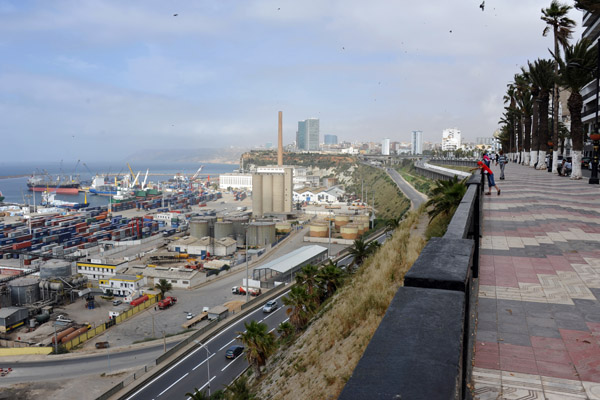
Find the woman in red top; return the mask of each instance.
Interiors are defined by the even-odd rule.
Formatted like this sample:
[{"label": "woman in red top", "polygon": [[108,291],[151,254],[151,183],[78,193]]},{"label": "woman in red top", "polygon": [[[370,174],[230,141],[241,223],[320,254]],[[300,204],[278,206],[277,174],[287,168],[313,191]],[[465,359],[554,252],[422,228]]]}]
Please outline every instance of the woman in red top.
[{"label": "woman in red top", "polygon": [[497,194],[500,195],[501,191],[495,183],[495,182],[492,170],[483,162],[481,161],[477,161],[478,167],[472,168],[471,171],[478,169],[482,169],[482,173],[486,173],[487,175],[489,191],[484,194],[488,195],[491,195],[491,188],[493,187],[497,190]]}]

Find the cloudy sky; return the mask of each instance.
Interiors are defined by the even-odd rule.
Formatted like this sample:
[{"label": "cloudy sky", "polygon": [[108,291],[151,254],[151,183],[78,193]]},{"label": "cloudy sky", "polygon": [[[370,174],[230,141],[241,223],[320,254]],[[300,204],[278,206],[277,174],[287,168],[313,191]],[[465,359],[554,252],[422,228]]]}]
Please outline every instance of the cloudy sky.
[{"label": "cloudy sky", "polygon": [[[486,0],[483,12],[479,0],[390,1],[386,0],[199,0],[195,1],[133,0],[0,0],[0,136],[3,161],[38,160],[119,160],[142,150],[243,146],[250,147],[276,141],[278,110],[284,111],[284,143],[294,142],[298,120],[320,117],[321,134],[333,134],[346,141],[378,141],[386,137],[394,141],[409,141],[411,130],[422,130],[426,141],[440,141],[443,128],[458,127],[466,139],[492,135],[501,116],[506,85],[527,61],[549,56],[552,38],[542,36],[541,8],[549,6],[551,0]],[[582,13],[573,9],[571,16],[578,25],[575,37],[580,37]]]}]

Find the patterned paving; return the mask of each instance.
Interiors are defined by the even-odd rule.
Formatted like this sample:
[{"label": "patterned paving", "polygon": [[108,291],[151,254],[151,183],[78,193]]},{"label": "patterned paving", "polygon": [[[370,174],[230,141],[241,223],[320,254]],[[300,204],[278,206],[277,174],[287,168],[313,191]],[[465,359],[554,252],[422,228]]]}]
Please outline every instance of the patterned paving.
[{"label": "patterned paving", "polygon": [[[506,166],[506,181],[496,180],[502,191],[502,195],[484,196],[484,221],[480,263],[480,274],[476,340],[473,364],[473,393],[477,399],[600,399],[600,186],[588,184],[587,179],[577,181],[513,164]],[[499,172],[498,167],[493,166],[494,173]]]}]

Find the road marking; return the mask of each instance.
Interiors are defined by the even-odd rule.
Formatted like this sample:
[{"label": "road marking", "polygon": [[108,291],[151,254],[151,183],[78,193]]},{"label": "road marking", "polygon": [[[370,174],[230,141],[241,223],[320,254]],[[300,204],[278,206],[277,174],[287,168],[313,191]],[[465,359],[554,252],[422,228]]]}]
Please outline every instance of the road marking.
[{"label": "road marking", "polygon": [[[230,345],[232,343],[237,340],[237,337],[235,337],[235,338],[231,340],[231,341],[227,343],[222,347],[217,351],[220,351],[224,349]],[[244,333],[246,332],[245,330]]]},{"label": "road marking", "polygon": [[203,390],[208,384],[209,386],[210,381],[211,381],[215,379],[217,377],[215,376],[213,377],[198,390]]},{"label": "road marking", "polygon": [[240,353],[240,356],[237,357],[229,363],[222,369],[221,368],[221,372],[222,372],[231,365],[237,360],[241,358],[242,358]]},{"label": "road marking", "polygon": [[168,387],[157,396],[158,397],[159,397],[170,389],[180,381],[185,378],[185,377],[189,375],[189,373],[187,373],[184,375]]},{"label": "road marking", "polygon": [[199,364],[192,369],[192,371],[195,370],[216,354],[214,353],[212,353],[209,357],[204,360]]}]

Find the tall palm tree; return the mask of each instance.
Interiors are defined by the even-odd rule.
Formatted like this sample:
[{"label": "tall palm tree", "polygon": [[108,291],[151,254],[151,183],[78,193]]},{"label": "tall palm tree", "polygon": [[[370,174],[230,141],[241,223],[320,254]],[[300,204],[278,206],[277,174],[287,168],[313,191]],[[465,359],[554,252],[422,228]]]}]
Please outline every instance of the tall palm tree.
[{"label": "tall palm tree", "polygon": [[596,47],[590,48],[591,42],[586,39],[582,39],[574,45],[567,45],[564,49],[564,59],[557,57],[558,64],[560,65],[560,83],[572,92],[568,99],[567,105],[571,114],[571,136],[573,144],[572,169],[571,179],[581,179],[581,160],[583,148],[583,139],[584,135],[581,117],[583,102],[580,90],[594,78],[595,66],[598,56]]},{"label": "tall palm tree", "polygon": [[309,296],[313,296],[316,290],[317,276],[319,270],[317,266],[312,264],[307,264],[302,267],[300,272],[297,273],[295,278],[297,284],[304,285]]},{"label": "tall palm tree", "polygon": [[521,120],[520,124],[523,128],[522,146],[521,157],[521,162],[525,165],[529,164],[530,157],[531,137],[532,97],[529,77],[527,71],[522,70],[522,74],[515,74],[515,84],[517,89],[516,102],[521,114]]},{"label": "tall palm tree", "polygon": [[533,85],[539,88],[538,99],[539,122],[538,131],[538,143],[539,147],[537,169],[541,170],[546,168],[545,158],[548,149],[547,144],[549,140],[548,123],[548,111],[550,92],[554,84],[555,79],[554,68],[554,61],[543,59],[539,59],[530,65],[530,75]]},{"label": "tall palm tree", "polygon": [[515,158],[513,153],[516,130],[515,131],[516,107],[515,105],[516,101],[515,97],[516,93],[516,88],[513,82],[507,85],[507,91],[503,99],[505,104],[509,103],[505,110],[505,121],[506,121],[509,134],[509,139],[508,156],[511,160]]},{"label": "tall palm tree", "polygon": [[[567,16],[568,12],[572,7],[568,5],[559,3],[557,0],[552,0],[550,7],[541,10],[542,14],[541,19],[547,24],[543,31],[543,36],[547,36],[550,31],[553,31],[554,43],[554,55],[559,58],[559,44],[564,47],[568,45],[568,41],[570,38],[576,23]],[[559,109],[559,89],[558,82],[554,82],[552,95],[553,101],[553,123],[552,142],[554,143],[553,152],[553,159],[552,172],[558,174],[558,141],[559,119],[558,115]],[[554,63],[554,74],[558,76],[558,64]]]},{"label": "tall palm tree", "polygon": [[306,288],[302,285],[296,285],[291,288],[289,293],[282,299],[283,304],[288,307],[286,311],[290,318],[289,321],[298,330],[302,329],[307,324],[311,317],[314,310],[313,306],[314,302],[310,298],[307,293]]},{"label": "tall palm tree", "polygon": [[353,246],[349,250],[349,254],[353,256],[353,265],[359,266],[369,254],[368,244],[359,238],[355,240]]},{"label": "tall palm tree", "polygon": [[244,323],[246,331],[238,333],[240,340],[246,347],[246,357],[249,363],[253,368],[257,376],[261,376],[261,367],[266,365],[267,359],[275,352],[277,345],[276,339],[274,333],[269,331],[268,326],[264,323],[259,323],[253,320],[249,323]]},{"label": "tall palm tree", "polygon": [[535,83],[531,75],[531,70],[536,66],[528,61],[528,70],[525,76],[529,82],[532,99],[531,97],[532,107],[532,125],[531,134],[530,167],[535,168],[538,162],[538,155],[540,143],[539,136],[539,108],[540,98],[539,100],[540,88]]},{"label": "tall palm tree", "polygon": [[456,175],[449,181],[437,180],[434,187],[430,193],[430,198],[426,204],[427,207],[433,207],[427,212],[430,217],[430,221],[439,215],[451,215],[455,211],[467,190],[465,180],[459,181]]},{"label": "tall palm tree", "polygon": [[157,288],[161,293],[161,298],[164,298],[165,293],[172,290],[172,284],[165,279],[160,279],[158,283],[155,286],[156,290]]},{"label": "tall palm tree", "polygon": [[331,260],[329,260],[328,264],[321,268],[317,276],[317,280],[324,292],[325,297],[331,297],[335,292],[342,284],[344,274],[342,269],[335,263]]}]

